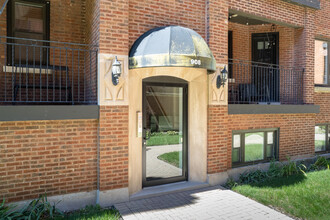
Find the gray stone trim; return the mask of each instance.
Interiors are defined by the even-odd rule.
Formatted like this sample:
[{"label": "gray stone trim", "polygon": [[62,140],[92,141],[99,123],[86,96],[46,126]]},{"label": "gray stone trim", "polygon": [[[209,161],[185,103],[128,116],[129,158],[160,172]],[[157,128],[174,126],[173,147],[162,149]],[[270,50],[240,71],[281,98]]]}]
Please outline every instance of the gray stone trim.
[{"label": "gray stone trim", "polygon": [[322,93],[320,92],[326,93],[330,93],[330,87],[325,87],[315,86],[314,89],[315,92],[319,92]]},{"label": "gray stone trim", "polygon": [[34,106],[0,106],[0,121],[20,121],[43,120],[56,120],[79,119],[98,119],[99,115],[99,105],[80,105],[74,106],[70,105],[67,106],[63,105],[59,106],[41,105],[36,105]]},{"label": "gray stone trim", "polygon": [[320,5],[320,1],[318,0],[281,0],[283,1],[298,5],[308,7],[315,9],[319,9],[321,8]]},{"label": "gray stone trim", "polygon": [[287,114],[308,113],[319,113],[320,111],[320,106],[318,105],[274,105],[242,104],[231,104],[229,105],[228,106],[228,114]]}]

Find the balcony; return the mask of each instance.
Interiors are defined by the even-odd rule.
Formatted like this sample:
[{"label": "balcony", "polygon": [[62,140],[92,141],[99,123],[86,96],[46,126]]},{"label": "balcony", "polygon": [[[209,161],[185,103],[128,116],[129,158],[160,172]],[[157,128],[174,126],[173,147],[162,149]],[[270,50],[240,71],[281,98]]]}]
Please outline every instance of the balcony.
[{"label": "balcony", "polygon": [[52,41],[36,40],[0,36],[0,66],[1,64],[0,74],[1,79],[0,86],[0,105],[38,105],[42,104],[55,105],[92,105],[97,104],[97,56],[98,50],[96,46]]},{"label": "balcony", "polygon": [[229,59],[228,65],[229,67],[228,94],[228,100],[229,104],[258,104],[291,105],[299,105],[303,104],[303,77],[304,69],[300,68],[294,68],[270,64],[239,60]]}]

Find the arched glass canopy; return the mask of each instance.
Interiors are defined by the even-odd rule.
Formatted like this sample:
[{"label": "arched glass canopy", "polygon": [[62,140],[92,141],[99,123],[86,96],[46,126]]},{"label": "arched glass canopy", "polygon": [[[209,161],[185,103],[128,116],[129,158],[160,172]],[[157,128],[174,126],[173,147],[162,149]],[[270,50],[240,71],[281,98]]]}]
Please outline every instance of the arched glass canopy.
[{"label": "arched glass canopy", "polygon": [[204,40],[198,33],[188,28],[177,26],[167,26],[165,27],[159,27],[149,30],[138,38],[133,45],[129,54],[129,68],[131,69],[149,67],[187,67],[202,68],[206,69],[210,72],[214,72],[216,69],[216,63],[213,54]]}]

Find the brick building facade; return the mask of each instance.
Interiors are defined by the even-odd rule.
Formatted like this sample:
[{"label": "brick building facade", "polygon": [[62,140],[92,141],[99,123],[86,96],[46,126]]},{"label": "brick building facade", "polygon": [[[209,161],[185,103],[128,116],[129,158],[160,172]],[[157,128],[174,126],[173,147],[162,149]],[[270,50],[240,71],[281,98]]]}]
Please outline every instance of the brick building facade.
[{"label": "brick building facade", "polygon": [[[330,89],[326,86],[315,86],[315,38],[330,43],[330,0],[313,1],[315,5],[305,5],[307,1],[260,0],[256,1],[239,0],[168,0],[120,1],[98,0],[52,0],[39,2],[50,5],[49,37],[44,45],[49,62],[22,66],[21,61],[15,69],[13,64],[8,64],[7,54],[12,48],[13,41],[7,39],[8,5],[0,17],[1,46],[0,51],[1,76],[0,103],[0,195],[10,202],[26,201],[45,193],[53,200],[62,200],[62,209],[72,209],[89,204],[109,205],[119,201],[127,201],[133,195],[143,191],[146,172],[145,152],[142,148],[147,129],[138,130],[140,113],[146,114],[142,94],[144,84],[153,85],[147,78],[168,76],[182,79],[188,86],[187,124],[179,142],[185,145],[186,165],[182,165],[187,172],[182,174],[186,181],[207,182],[212,185],[222,183],[237,169],[233,157],[235,148],[234,135],[240,133],[239,156],[241,161],[240,168],[267,162],[266,160],[246,161],[247,152],[242,144],[248,143],[248,134],[264,132],[262,154],[267,155],[269,145],[273,146],[273,156],[278,160],[312,157],[320,153],[315,151],[315,126],[330,124]],[[173,25],[190,29],[198,33],[205,41],[212,52],[216,63],[216,72],[210,72],[195,66],[179,67],[163,66],[159,67],[131,68],[129,55],[132,47],[140,36],[154,28]],[[266,39],[273,33],[278,33],[278,40],[273,42],[277,47],[276,63],[258,65],[253,54],[253,34],[262,34]],[[261,92],[259,76],[253,68],[271,73],[273,78],[261,78],[269,81],[265,101],[255,96],[243,96],[240,84],[253,85]],[[113,85],[111,69],[116,55],[121,64],[122,70],[118,85]],[[216,87],[216,80],[225,66],[231,76],[224,86]],[[268,129],[275,129],[274,141],[270,141]],[[232,31],[232,46],[228,45],[228,31]],[[56,46],[54,41],[76,44]],[[326,146],[322,153],[326,153],[330,146]],[[51,74],[41,72],[53,69]],[[232,57],[228,57],[231,46]],[[329,140],[325,140],[324,144],[329,145]],[[265,52],[261,59],[269,55]]]}]

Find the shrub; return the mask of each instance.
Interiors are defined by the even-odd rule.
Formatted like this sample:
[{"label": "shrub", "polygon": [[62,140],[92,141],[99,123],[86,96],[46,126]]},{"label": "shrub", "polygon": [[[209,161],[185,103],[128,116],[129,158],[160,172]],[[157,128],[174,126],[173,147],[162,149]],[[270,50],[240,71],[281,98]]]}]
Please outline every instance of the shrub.
[{"label": "shrub", "polygon": [[2,203],[0,207],[0,219],[6,220],[15,219],[19,220],[32,219],[52,219],[60,217],[63,217],[63,213],[58,209],[57,209],[55,204],[51,205],[48,201],[46,196],[44,195],[45,196],[41,196],[37,199],[33,200],[28,204],[21,209],[14,209],[17,207],[13,206],[5,206],[4,201]]},{"label": "shrub", "polygon": [[288,159],[288,162],[283,165],[281,169],[282,175],[282,176],[286,176],[297,175],[302,174],[306,176],[306,175],[305,171],[307,170],[306,166],[303,164],[296,165],[298,164],[294,161],[291,161],[289,157]]},{"label": "shrub", "polygon": [[270,166],[267,172],[267,174],[266,172],[268,178],[272,178],[281,177],[282,175],[282,168],[281,164],[275,162],[277,161],[273,160],[270,162]]},{"label": "shrub", "polygon": [[243,184],[254,183],[256,183],[264,181],[267,177],[267,173],[260,170],[256,170],[254,171],[247,171],[241,174],[239,178],[239,182]]},{"label": "shrub", "polygon": [[315,163],[310,166],[310,170],[316,170],[329,169],[330,161],[328,160],[324,157],[318,157]]},{"label": "shrub", "polygon": [[235,181],[234,180],[233,178],[229,177],[225,185],[226,188],[231,189],[236,186],[239,184]]},{"label": "shrub", "polygon": [[21,217],[21,213],[18,212],[13,209],[16,207],[12,206],[6,206],[5,203],[5,199],[3,199],[3,201],[0,205],[0,219],[2,220],[19,219]]}]

